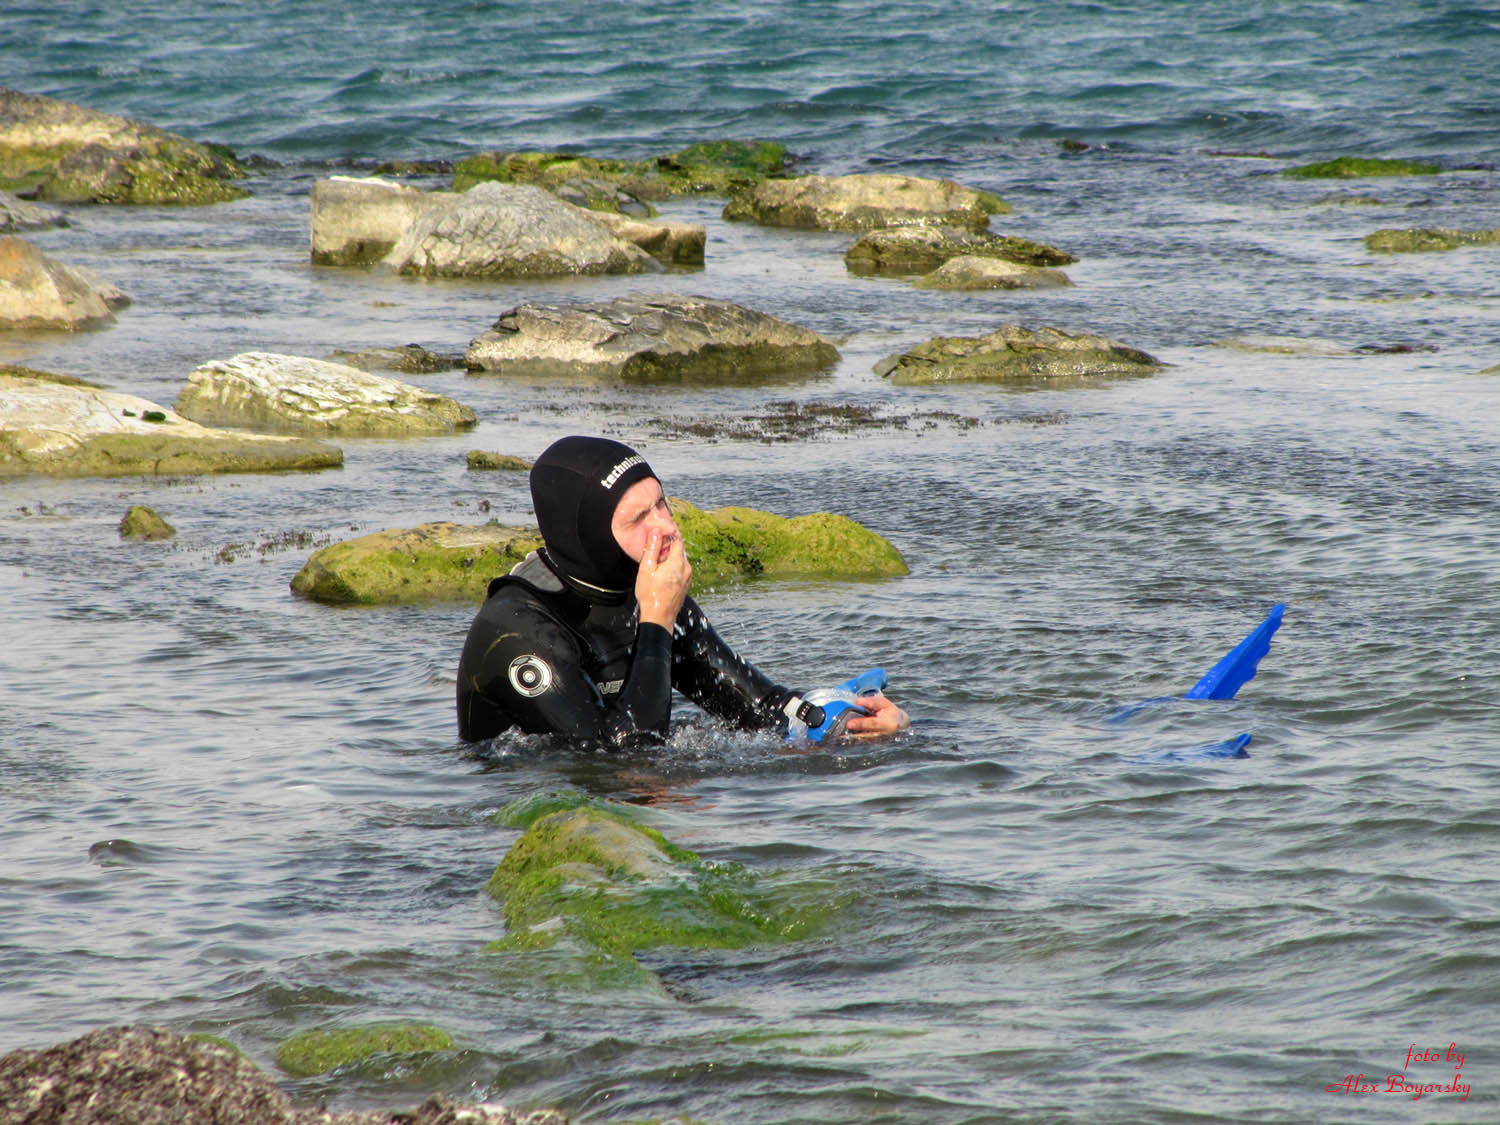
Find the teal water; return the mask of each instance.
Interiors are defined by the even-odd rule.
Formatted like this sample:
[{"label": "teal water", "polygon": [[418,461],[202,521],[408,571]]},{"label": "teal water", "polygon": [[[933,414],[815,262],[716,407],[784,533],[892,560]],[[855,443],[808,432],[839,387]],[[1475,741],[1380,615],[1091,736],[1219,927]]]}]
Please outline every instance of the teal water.
[{"label": "teal water", "polygon": [[[308,1027],[415,1018],[448,1028],[460,1046],[420,1063],[387,1061],[285,1085],[297,1097],[345,1108],[413,1106],[434,1089],[605,1121],[679,1114],[721,1122],[1489,1122],[1500,1116],[1500,1052],[1496,1045],[1500,518],[1494,494],[1500,430],[1497,249],[1378,258],[1360,240],[1378,226],[1496,227],[1496,16],[1456,5],[882,4],[417,5],[403,10],[158,3],[143,11],[9,5],[0,24],[0,82],[124,113],[263,156],[248,200],[201,211],[72,208],[73,226],[32,236],[52,255],[92,267],[136,299],[107,332],[0,338],[0,360],[67,372],[169,403],[197,362],[253,348],[303,353],[414,342],[451,353],[520,301],[667,289],[730,298],[829,333],[845,357],[829,376],[758,387],[577,390],[444,373],[420,380],[477,409],[476,433],[421,442],[349,441],[343,471],[282,477],[6,482],[0,491],[0,1049],[46,1046],[107,1023],[143,1021],[228,1037],[268,1069],[276,1043]],[[881,663],[916,724],[904,739],[832,755],[789,756],[688,714],[662,754],[618,761],[503,740],[477,756],[455,740],[452,677],[469,607],[338,610],[293,599],[286,586],[315,542],[437,519],[527,521],[524,481],[464,471],[467,448],[534,453],[568,431],[604,431],[643,448],[672,491],[698,503],[851,514],[897,542],[913,573],[883,584],[727,587],[703,599],[721,632],[786,683],[820,684]],[[307,188],[347,162],[556,145],[632,156],[726,134],[787,140],[807,171],[904,170],[993,188],[1017,208],[994,226],[1075,252],[1071,290],[947,295],[845,272],[846,236],[726,224],[712,199],[668,205],[711,236],[702,273],[531,284],[430,283],[307,265]],[[487,818],[512,798],[564,786],[632,802],[683,846],[770,878],[840,886],[853,905],[820,935],[787,945],[649,955],[657,986],[590,992],[484,948],[504,927],[481,887],[516,835]],[[976,334],[1008,321],[1098,331],[1170,362],[1158,376],[1085,390],[890,387],[870,372],[877,359],[936,334]],[[1113,725],[1118,705],[1184,691],[1278,600],[1289,609],[1261,672],[1232,704],[1164,704]],[[1342,154],[1431,157],[1452,170],[1436,177],[1330,184],[1277,178],[1288,163]],[[734,436],[742,421],[786,410],[867,405],[873,424],[848,432],[810,423],[781,442]],[[1248,333],[1328,338],[1367,352],[1324,358],[1237,353],[1214,341]],[[1387,1092],[1389,1074],[1443,1083],[1454,1066],[1405,1062],[1411,1046],[1463,1051],[1469,1095]],[[114,527],[136,502],[153,504],[180,529],[171,545],[123,545]],[[1251,732],[1250,759],[1182,764],[1142,759]],[[1376,1094],[1326,1091],[1361,1073]]]}]

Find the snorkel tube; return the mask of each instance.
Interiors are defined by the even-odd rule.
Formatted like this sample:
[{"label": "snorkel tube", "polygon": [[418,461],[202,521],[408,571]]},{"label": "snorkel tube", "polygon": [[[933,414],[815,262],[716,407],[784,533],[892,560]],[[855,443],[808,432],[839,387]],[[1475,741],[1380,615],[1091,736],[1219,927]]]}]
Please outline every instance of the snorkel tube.
[{"label": "snorkel tube", "polygon": [[816,743],[842,735],[850,717],[869,713],[858,701],[861,696],[871,696],[882,692],[888,681],[884,669],[877,668],[866,671],[832,688],[815,690],[802,697],[794,697],[787,705],[788,725],[786,740],[790,742],[806,741]]}]

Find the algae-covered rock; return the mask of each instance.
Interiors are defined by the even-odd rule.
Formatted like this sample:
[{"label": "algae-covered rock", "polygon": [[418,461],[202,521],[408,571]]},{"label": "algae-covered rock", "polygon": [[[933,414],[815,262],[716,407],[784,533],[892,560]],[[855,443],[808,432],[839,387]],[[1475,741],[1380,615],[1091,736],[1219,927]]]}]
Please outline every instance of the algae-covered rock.
[{"label": "algae-covered rock", "polygon": [[[293,592],[319,601],[348,604],[402,603],[434,600],[482,602],[491,579],[507,573],[542,542],[536,529],[493,524],[477,526],[438,522],[408,530],[392,529],[333,544],[314,553],[291,582]],[[721,582],[754,577],[824,579],[879,578],[908,573],[900,553],[889,541],[843,516],[821,513],[788,518],[751,509],[728,507],[706,512],[674,497],[669,503],[683,535],[686,552],[693,566],[693,589],[697,592]]]},{"label": "algae-covered rock", "polygon": [[1214,341],[1214,346],[1238,351],[1278,355],[1332,357],[1355,355],[1355,350],[1333,339],[1276,335],[1253,334],[1225,338]]},{"label": "algae-covered rock", "polygon": [[1396,253],[1447,251],[1466,245],[1489,245],[1500,244],[1500,229],[1463,230],[1448,228],[1412,228],[1406,229],[1384,228],[1365,237],[1365,245],[1371,252]]},{"label": "algae-covered rock", "polygon": [[417,1024],[382,1024],[369,1026],[312,1030],[291,1037],[276,1048],[275,1061],[284,1072],[297,1077],[318,1075],[383,1054],[414,1054],[451,1049],[454,1043],[451,1035],[435,1027]]},{"label": "algae-covered rock", "polygon": [[246,174],[226,148],[202,144],[137,121],[89,110],[71,103],[0,87],[0,187],[34,192],[38,198],[55,202],[87,202],[121,204],[205,204],[243,198],[249,193],[231,182]]},{"label": "algae-covered rock", "polygon": [[1033,266],[1056,267],[1074,263],[1077,259],[1065,251],[1027,239],[952,226],[923,225],[877,229],[861,235],[845,253],[845,263],[849,271],[858,275],[898,276],[930,273],[951,259],[964,256],[992,258]]},{"label": "algae-covered rock", "polygon": [[466,456],[467,466],[470,471],[529,471],[532,466],[531,462],[513,455],[481,450],[469,450]]},{"label": "algae-covered rock", "polygon": [[729,382],[817,372],[832,366],[839,359],[836,347],[819,333],[730,302],[711,298],[664,294],[625,297],[606,302],[556,305],[527,304],[503,313],[493,328],[470,343],[465,358],[470,370],[537,377],[577,376],[640,382]]},{"label": "algae-covered rock", "polygon": [[176,531],[162,516],[149,506],[133,505],[128,509],[119,526],[120,536],[125,539],[151,541],[167,540],[175,536]]},{"label": "algae-covered rock", "polygon": [[84,386],[0,374],[0,477],[32,473],[78,476],[156,475],[321,469],[342,465],[342,450],[311,440],[210,429],[136,396]]},{"label": "algae-covered rock", "polygon": [[751,220],[772,226],[843,231],[862,231],[885,227],[936,225],[950,225],[978,231],[986,229],[991,215],[1009,212],[1009,206],[992,193],[967,188],[954,182],[893,174],[877,173],[833,177],[817,175],[762,182],[730,201],[722,216],[729,220]]},{"label": "algae-covered rock", "polygon": [[197,421],[222,425],[240,425],[311,435],[374,436],[421,436],[445,434],[472,427],[478,419],[472,410],[443,395],[342,364],[303,357],[249,351],[227,359],[207,362],[193,371],[177,400],[177,411]]},{"label": "algae-covered rock", "polygon": [[123,300],[115,288],[104,285],[86,271],[71,267],[45,254],[30,242],[15,236],[0,237],[0,330],[73,330],[106,326],[114,322],[112,306]]},{"label": "algae-covered rock", "polygon": [[492,525],[474,526],[435,521],[409,530],[392,529],[333,544],[314,553],[291,581],[291,591],[314,600],[338,604],[381,604],[432,601],[483,601],[490,580],[508,572],[542,542],[535,529]]},{"label": "algae-covered rock", "polygon": [[881,578],[905,575],[909,571],[898,549],[885,538],[842,515],[823,512],[789,518],[753,509],[733,506],[704,511],[675,496],[668,503],[683,536],[685,551],[694,568],[693,581],[695,589],[745,577],[827,579]]},{"label": "algae-covered rock", "polygon": [[1076,334],[1045,326],[1034,330],[1008,324],[983,337],[935,337],[905,353],[888,357],[875,364],[874,372],[901,386],[957,382],[994,381],[1046,387],[1085,387],[1105,378],[1138,377],[1152,374],[1164,365],[1151,355],[1092,334]]},{"label": "algae-covered rock", "polygon": [[462,192],[483,181],[530,184],[557,192],[573,184],[593,185],[589,206],[616,211],[604,186],[639,200],[662,200],[697,194],[729,194],[784,171],[787,161],[785,146],[775,142],[724,140],[696,143],[671,154],[634,162],[571,153],[523,151],[482,153],[457,163],[454,169],[452,190]]},{"label": "algae-covered rock", "polygon": [[1339,158],[1297,166],[1283,170],[1281,174],[1286,177],[1310,179],[1323,178],[1347,178],[1428,175],[1438,174],[1442,170],[1440,165],[1391,159],[1349,157]]},{"label": "algae-covered rock", "polygon": [[397,273],[433,277],[527,278],[639,273],[662,268],[653,256],[618,235],[604,222],[535,186],[484,182],[459,195],[448,195],[422,209],[383,261]]},{"label": "algae-covered rock", "polygon": [[912,282],[916,288],[947,290],[969,290],[1055,288],[1070,286],[1071,280],[1060,270],[1022,264],[997,258],[965,255],[949,259],[936,269]]},{"label": "algae-covered rock", "polygon": [[817,932],[844,904],[843,897],[822,888],[778,886],[775,880],[759,879],[739,866],[713,864],[673,844],[655,830],[596,804],[551,813],[534,821],[510,849],[486,885],[486,891],[502,903],[508,936],[491,949],[520,951],[548,948],[566,939],[579,952],[627,960],[637,952],[663,948],[741,948],[752,945],[800,940]]}]

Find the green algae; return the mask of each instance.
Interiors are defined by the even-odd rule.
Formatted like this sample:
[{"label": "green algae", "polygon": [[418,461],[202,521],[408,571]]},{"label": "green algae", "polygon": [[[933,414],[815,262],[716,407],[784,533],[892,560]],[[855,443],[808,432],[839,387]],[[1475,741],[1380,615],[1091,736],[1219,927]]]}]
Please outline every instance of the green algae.
[{"label": "green algae", "polygon": [[0,477],[36,473],[64,476],[181,475],[240,472],[303,471],[340,467],[343,459],[342,450],[316,441],[252,442],[233,437],[192,439],[177,437],[166,431],[160,434],[118,433],[93,436],[67,449],[41,458],[34,457],[12,434],[0,430]]},{"label": "green algae", "polygon": [[541,819],[556,812],[584,808],[598,809],[634,822],[638,813],[633,807],[590,795],[576,789],[546,790],[510,802],[489,817],[490,822],[502,827],[525,830]]},{"label": "green algae", "polygon": [[[787,162],[785,146],[775,142],[720,140],[695,143],[677,152],[638,161],[625,161],[573,153],[527,151],[483,153],[459,161],[453,168],[452,191],[461,192],[488,180],[536,185],[552,190],[570,181],[609,183],[642,200],[659,200],[706,194],[730,194],[783,171]],[[605,195],[588,192],[591,208],[618,212],[619,206]]]},{"label": "green algae", "polygon": [[318,1029],[294,1035],[275,1048],[276,1065],[291,1076],[304,1077],[325,1074],[344,1066],[362,1061],[379,1054],[416,1054],[451,1049],[453,1044],[452,1036],[438,1028],[419,1024],[384,1024],[347,1028]]},{"label": "green algae", "polygon": [[663,948],[728,949],[801,940],[815,934],[847,904],[847,897],[826,882],[757,877],[739,865],[711,863],[613,809],[590,803],[541,815],[516,841],[486,885],[486,892],[501,902],[508,935],[488,948],[495,952],[562,952],[572,956],[577,972],[598,987],[636,985],[643,979],[634,954]]},{"label": "green algae", "polygon": [[1490,245],[1500,243],[1500,229],[1476,230],[1463,230],[1448,228],[1413,228],[1407,229],[1383,228],[1365,237],[1365,245],[1371,252],[1392,253],[1442,252],[1468,245]]},{"label": "green algae", "polygon": [[1435,175],[1442,171],[1440,165],[1391,159],[1341,157],[1335,159],[1303,165],[1283,170],[1280,175],[1291,178],[1313,179],[1318,178],[1350,178],[1425,175]]},{"label": "green algae", "polygon": [[518,456],[483,450],[469,450],[466,455],[467,468],[472,471],[529,471],[532,466],[530,462]]},{"label": "green algae", "polygon": [[671,498],[672,515],[681,529],[687,554],[694,567],[694,587],[707,587],[721,581],[749,577],[804,578],[873,578],[905,575],[909,571],[898,549],[887,540],[846,517],[824,512],[789,518],[744,507],[726,507],[706,512],[683,500]]},{"label": "green algae", "polygon": [[173,538],[177,533],[169,522],[153,509],[144,505],[133,505],[128,509],[119,526],[119,535],[125,539],[151,541],[160,541]]}]

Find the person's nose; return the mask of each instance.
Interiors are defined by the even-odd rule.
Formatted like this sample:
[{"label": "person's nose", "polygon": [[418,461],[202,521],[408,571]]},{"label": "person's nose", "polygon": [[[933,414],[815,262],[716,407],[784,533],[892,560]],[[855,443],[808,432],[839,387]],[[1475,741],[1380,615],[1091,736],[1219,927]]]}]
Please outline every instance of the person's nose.
[{"label": "person's nose", "polygon": [[679,530],[669,510],[663,505],[652,512],[651,523],[652,529],[658,531],[664,539],[679,535]]}]

